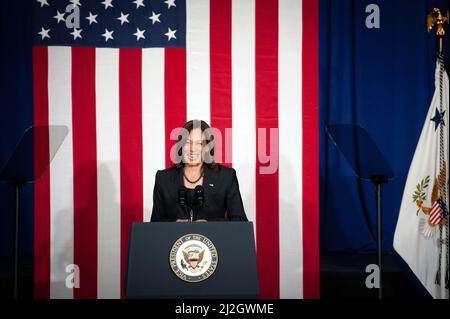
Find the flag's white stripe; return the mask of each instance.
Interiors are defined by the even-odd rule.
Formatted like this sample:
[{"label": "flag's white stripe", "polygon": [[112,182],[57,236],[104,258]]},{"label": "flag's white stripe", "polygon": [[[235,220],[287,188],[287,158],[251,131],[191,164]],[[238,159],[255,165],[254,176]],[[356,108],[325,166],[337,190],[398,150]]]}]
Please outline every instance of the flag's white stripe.
[{"label": "flag's white stripe", "polygon": [[432,212],[431,210],[430,217],[431,219],[435,218],[438,214],[439,216],[439,211],[437,210],[433,210]]},{"label": "flag's white stripe", "polygon": [[232,115],[232,125],[233,129],[232,140],[232,157],[233,167],[236,169],[239,181],[241,194],[248,219],[254,223],[256,236],[256,177],[255,173],[256,159],[256,129],[255,106],[255,0],[233,0],[232,5]]},{"label": "flag's white stripe", "polygon": [[432,215],[437,212],[440,208],[441,207],[437,204],[436,204],[432,207],[431,214]]},{"label": "flag's white stripe", "polygon": [[120,199],[120,138],[119,103],[119,49],[113,49],[97,48],[96,53],[96,122],[97,144],[98,202],[98,298],[120,298],[120,222],[121,218]]},{"label": "flag's white stripe", "polygon": [[[71,47],[48,47],[48,86],[49,108],[49,125],[64,125],[68,127],[68,135],[52,161],[50,165],[50,199],[51,221],[51,247],[50,251],[51,265],[51,275],[50,298],[73,298],[73,290],[66,287],[66,277],[70,274],[66,273],[66,267],[72,265],[74,260],[73,243],[73,213],[74,209],[73,202],[73,188],[72,113],[71,60]],[[52,136],[50,136],[50,146],[52,149]]]},{"label": "flag's white stripe", "polygon": [[430,217],[430,219],[432,223],[436,221],[440,216],[440,213],[438,212],[434,212]]},{"label": "flag's white stripe", "polygon": [[430,220],[431,224],[438,224],[438,221],[440,221],[440,216],[438,215],[434,216],[432,216],[434,217]]},{"label": "flag's white stripe", "polygon": [[210,7],[209,0],[186,0],[186,64],[187,105],[187,120],[200,119],[210,123],[210,66],[209,27]]},{"label": "flag's white stripe", "polygon": [[165,133],[164,120],[165,109],[164,102],[164,49],[155,48],[143,49],[142,58],[142,110],[143,132],[143,178],[144,208],[144,221],[150,221],[153,204],[153,193],[156,170],[165,168],[165,146],[164,131]]},{"label": "flag's white stripe", "polygon": [[441,211],[439,207],[437,207],[431,211],[430,214],[430,222],[433,224],[438,223],[438,219],[440,221],[441,218],[440,217]]},{"label": "flag's white stripe", "polygon": [[302,266],[302,93],[302,80],[301,76],[302,68],[302,23],[301,0],[279,0],[279,59],[278,63],[279,79],[279,94],[278,98],[279,116],[279,224],[280,258],[280,298],[303,298],[302,282],[303,271]]}]

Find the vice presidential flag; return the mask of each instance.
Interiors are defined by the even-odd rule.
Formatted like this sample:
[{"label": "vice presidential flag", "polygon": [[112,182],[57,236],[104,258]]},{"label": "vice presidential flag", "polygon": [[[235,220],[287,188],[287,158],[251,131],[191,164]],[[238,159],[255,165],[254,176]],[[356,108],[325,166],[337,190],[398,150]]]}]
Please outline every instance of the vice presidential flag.
[{"label": "vice presidential flag", "polygon": [[435,79],[435,91],[423,127],[408,174],[394,237],[394,248],[405,261],[430,294],[435,298],[449,298],[448,282],[449,260],[448,248],[449,232],[448,224],[449,182],[448,176],[449,92],[449,81],[442,60],[438,59],[436,66]]},{"label": "vice presidential flag", "polygon": [[[170,165],[169,152],[175,141],[170,133],[188,120],[201,119],[223,132],[222,163],[236,168],[247,217],[254,223],[261,292],[262,298],[313,298],[319,296],[318,194],[318,0],[33,0],[34,10],[33,56],[34,76],[34,124],[39,125],[66,125],[69,133],[44,176],[35,186],[35,296],[43,298],[122,298],[128,238],[131,222],[150,221],[155,172]],[[49,153],[50,139],[48,145],[41,145],[36,152]],[[275,168],[269,175],[263,172],[267,165]]]}]

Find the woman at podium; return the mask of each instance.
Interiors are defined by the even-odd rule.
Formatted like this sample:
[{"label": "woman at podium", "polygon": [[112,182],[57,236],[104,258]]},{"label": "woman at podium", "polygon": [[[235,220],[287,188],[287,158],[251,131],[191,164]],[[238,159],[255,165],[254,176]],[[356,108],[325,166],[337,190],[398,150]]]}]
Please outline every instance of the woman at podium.
[{"label": "woman at podium", "polygon": [[167,169],[159,170],[156,174],[153,199],[153,207],[151,221],[170,221],[183,222],[194,221],[198,222],[215,221],[247,221],[240,192],[235,169],[219,164],[214,162],[214,137],[209,126],[206,122],[198,120],[192,120],[185,123],[178,136],[175,155],[172,159],[173,166]]}]

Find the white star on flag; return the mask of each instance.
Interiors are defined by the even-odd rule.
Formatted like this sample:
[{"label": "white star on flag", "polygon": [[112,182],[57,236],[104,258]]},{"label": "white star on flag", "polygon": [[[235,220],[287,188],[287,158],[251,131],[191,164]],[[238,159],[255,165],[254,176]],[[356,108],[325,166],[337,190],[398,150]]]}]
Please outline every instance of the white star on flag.
[{"label": "white star on flag", "polygon": [[105,28],[105,33],[102,34],[103,37],[105,37],[105,41],[106,43],[109,39],[114,40],[113,36],[112,35],[114,31],[115,30],[109,31],[107,31],[109,30]]},{"label": "white star on flag", "polygon": [[121,21],[121,25],[123,25],[123,23],[129,23],[128,18],[129,14],[124,15],[123,12],[121,12],[121,16],[117,18],[117,19]]},{"label": "white star on flag", "polygon": [[80,0],[70,0],[69,2],[73,4],[73,6],[81,6]]},{"label": "white star on flag", "polygon": [[105,10],[109,7],[113,7],[112,2],[112,0],[105,0],[102,2],[100,3],[103,4],[105,6]]},{"label": "white star on flag", "polygon": [[166,3],[168,5],[168,9],[169,9],[173,6],[176,7],[175,0],[167,0],[163,3]]},{"label": "white star on flag", "polygon": [[78,29],[74,28],[74,31],[69,34],[73,35],[75,41],[78,38],[82,38],[81,34],[82,30],[83,29]]},{"label": "white star on flag", "polygon": [[89,25],[91,25],[93,23],[97,23],[96,18],[99,15],[95,14],[94,16],[91,12],[89,12],[89,16],[85,18],[89,21]]},{"label": "white star on flag", "polygon": [[135,40],[139,41],[141,38],[145,39],[144,32],[147,30],[141,30],[138,28],[137,27],[136,33],[132,34],[134,35],[138,38]]},{"label": "white star on flag", "polygon": [[49,6],[49,5],[47,1],[48,0],[37,0],[37,2],[41,4],[41,8],[45,5]]},{"label": "white star on flag", "polygon": [[162,22],[159,19],[159,18],[161,14],[156,14],[153,10],[152,12],[152,16],[151,16],[148,18],[152,21],[152,25],[153,24],[157,22]]},{"label": "white star on flag", "polygon": [[144,3],[142,2],[145,0],[136,0],[132,2],[135,4],[136,4],[136,8],[137,10],[140,6],[145,7]]},{"label": "white star on flag", "polygon": [[40,35],[41,35],[42,39],[42,40],[47,37],[48,38],[50,38],[49,34],[50,28],[49,29],[45,29],[42,27],[41,26],[41,31],[37,33]]},{"label": "white star on flag", "polygon": [[168,41],[169,41],[173,38],[176,39],[176,38],[175,34],[177,30],[172,30],[169,28],[168,27],[168,32],[164,34],[168,37]]},{"label": "white star on flag", "polygon": [[60,13],[58,10],[57,13],[54,17],[53,15],[53,18],[57,19],[57,23],[59,24],[60,23],[58,22],[65,21],[64,14],[66,13]]}]

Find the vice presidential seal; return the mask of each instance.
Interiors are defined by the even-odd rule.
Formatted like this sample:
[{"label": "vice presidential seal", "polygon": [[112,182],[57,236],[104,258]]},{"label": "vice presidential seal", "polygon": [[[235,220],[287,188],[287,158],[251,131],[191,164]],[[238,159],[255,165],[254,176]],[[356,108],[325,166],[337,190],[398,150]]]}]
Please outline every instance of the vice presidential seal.
[{"label": "vice presidential seal", "polygon": [[176,276],[185,281],[193,283],[202,281],[210,277],[216,269],[218,262],[218,256],[217,251],[213,243],[205,236],[198,234],[188,234],[179,238],[173,245],[169,255],[169,261],[172,270]]}]

